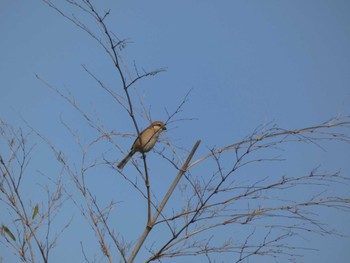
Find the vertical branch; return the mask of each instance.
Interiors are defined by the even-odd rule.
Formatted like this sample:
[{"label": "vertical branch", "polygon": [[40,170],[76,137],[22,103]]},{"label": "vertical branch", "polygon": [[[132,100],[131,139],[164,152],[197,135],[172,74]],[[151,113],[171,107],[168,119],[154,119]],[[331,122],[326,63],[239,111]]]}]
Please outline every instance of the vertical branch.
[{"label": "vertical branch", "polygon": [[[104,33],[107,38],[107,42],[109,43],[109,47],[112,52],[113,56],[113,61],[116,68],[120,77],[125,95],[127,99],[128,108],[127,111],[133,123],[137,133],[137,137],[141,136],[140,135],[140,131],[134,113],[133,104],[128,88],[132,86],[138,80],[143,76],[139,76],[132,80],[131,79],[129,85],[126,78],[125,74],[120,65],[119,61],[119,57],[118,53],[116,49],[117,47],[113,38],[104,21],[105,16],[106,17],[107,13],[103,17],[99,14],[91,3],[88,0],[86,3],[89,8],[97,21],[101,26]],[[142,155],[143,158],[145,174],[145,184],[147,191],[147,224],[149,224],[151,217],[151,199],[149,178],[145,154]],[[148,76],[147,72],[144,76]]]},{"label": "vertical branch", "polygon": [[145,184],[147,191],[147,224],[149,224],[151,220],[151,196],[150,185],[148,171],[147,166],[146,157],[145,153],[142,153],[143,160],[144,164],[145,172]]}]

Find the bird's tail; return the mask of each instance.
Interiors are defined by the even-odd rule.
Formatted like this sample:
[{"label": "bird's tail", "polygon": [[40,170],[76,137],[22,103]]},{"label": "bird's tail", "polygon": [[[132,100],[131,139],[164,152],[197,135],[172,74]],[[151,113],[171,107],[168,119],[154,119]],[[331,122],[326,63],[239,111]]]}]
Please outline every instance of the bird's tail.
[{"label": "bird's tail", "polygon": [[131,158],[133,156],[134,152],[132,151],[118,164],[117,168],[118,166],[118,169],[123,169],[124,167]]}]

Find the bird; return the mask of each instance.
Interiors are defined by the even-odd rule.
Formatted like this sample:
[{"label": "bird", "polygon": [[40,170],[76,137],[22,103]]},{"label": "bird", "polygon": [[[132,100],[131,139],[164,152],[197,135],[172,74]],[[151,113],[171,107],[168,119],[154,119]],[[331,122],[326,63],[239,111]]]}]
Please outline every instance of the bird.
[{"label": "bird", "polygon": [[124,167],[131,158],[136,152],[145,153],[150,151],[154,146],[157,141],[159,136],[162,131],[166,130],[165,123],[161,121],[153,121],[150,126],[143,130],[136,139],[133,144],[130,151],[126,157],[116,166],[120,169],[123,169]]}]

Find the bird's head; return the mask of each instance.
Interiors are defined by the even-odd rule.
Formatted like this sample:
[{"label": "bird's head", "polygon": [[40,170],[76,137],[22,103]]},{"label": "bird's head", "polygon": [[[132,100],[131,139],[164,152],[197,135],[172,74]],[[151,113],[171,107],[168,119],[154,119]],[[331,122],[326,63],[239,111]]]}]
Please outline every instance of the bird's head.
[{"label": "bird's head", "polygon": [[166,130],[166,127],[164,122],[160,121],[154,121],[151,125],[154,129],[159,130]]}]

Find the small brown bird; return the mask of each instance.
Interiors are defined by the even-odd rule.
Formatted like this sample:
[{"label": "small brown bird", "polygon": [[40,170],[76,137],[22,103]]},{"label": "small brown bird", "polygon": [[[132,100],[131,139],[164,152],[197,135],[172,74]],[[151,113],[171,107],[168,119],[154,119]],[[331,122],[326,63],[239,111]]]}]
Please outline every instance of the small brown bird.
[{"label": "small brown bird", "polygon": [[136,152],[140,152],[142,153],[149,152],[154,146],[157,141],[160,134],[163,130],[166,130],[165,123],[164,123],[160,121],[156,121],[151,124],[151,125],[141,132],[138,138],[134,142],[128,155],[119,163],[117,167],[120,169],[124,169],[123,168],[126,164]]}]

